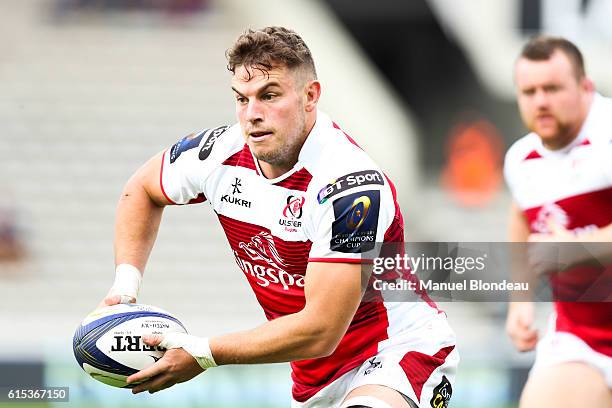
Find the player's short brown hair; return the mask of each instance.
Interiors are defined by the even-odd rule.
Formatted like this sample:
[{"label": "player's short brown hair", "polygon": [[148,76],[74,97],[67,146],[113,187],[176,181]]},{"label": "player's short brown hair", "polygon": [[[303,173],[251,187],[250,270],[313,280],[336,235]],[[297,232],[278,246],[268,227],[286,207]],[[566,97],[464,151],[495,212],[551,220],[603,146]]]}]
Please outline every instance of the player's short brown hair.
[{"label": "player's short brown hair", "polygon": [[520,57],[534,61],[544,61],[550,59],[556,51],[563,52],[569,59],[573,66],[577,79],[581,79],[586,76],[583,56],[577,46],[565,38],[548,36],[543,35],[539,35],[531,38],[523,48]]},{"label": "player's short brown hair", "polygon": [[[265,73],[278,66],[285,66],[290,69],[303,69],[311,79],[316,79],[316,71],[311,52],[301,37],[293,31],[284,27],[272,26],[256,30],[248,29],[238,37],[233,46],[226,51],[226,57],[228,62],[227,69],[233,73],[240,66],[259,70]],[[248,69],[249,79],[252,72]]]}]

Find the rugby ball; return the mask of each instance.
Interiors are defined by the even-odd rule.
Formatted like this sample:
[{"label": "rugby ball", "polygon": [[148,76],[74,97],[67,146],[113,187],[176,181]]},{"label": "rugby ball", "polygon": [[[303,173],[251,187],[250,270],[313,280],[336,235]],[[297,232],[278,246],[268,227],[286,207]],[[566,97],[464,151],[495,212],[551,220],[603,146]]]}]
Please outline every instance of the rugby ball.
[{"label": "rugby ball", "polygon": [[119,304],[96,310],[88,315],[76,330],[73,339],[73,352],[80,367],[93,378],[111,386],[123,388],[132,388],[135,384],[128,385],[125,381],[127,377],[153,364],[163,356],[165,349],[146,345],[141,338],[145,335],[160,334],[175,332],[188,332],[178,319],[162,309],[153,306],[138,304]]}]

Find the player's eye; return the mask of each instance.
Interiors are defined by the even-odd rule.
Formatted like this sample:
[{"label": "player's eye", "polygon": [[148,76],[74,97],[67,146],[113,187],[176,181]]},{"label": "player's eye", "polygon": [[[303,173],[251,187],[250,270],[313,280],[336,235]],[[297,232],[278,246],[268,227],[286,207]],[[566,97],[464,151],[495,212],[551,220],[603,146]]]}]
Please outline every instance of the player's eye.
[{"label": "player's eye", "polygon": [[559,91],[560,89],[561,88],[557,85],[549,85],[545,87],[544,90],[549,93],[553,93]]},{"label": "player's eye", "polygon": [[531,96],[535,94],[535,89],[531,88],[527,89],[525,89],[522,91],[523,95],[527,96]]},{"label": "player's eye", "polygon": [[262,100],[267,101],[271,100],[277,95],[273,93],[265,93],[267,94],[263,94],[261,98]]},{"label": "player's eye", "polygon": [[236,101],[240,104],[246,104],[248,101],[248,99],[242,96],[238,95],[236,97]]}]

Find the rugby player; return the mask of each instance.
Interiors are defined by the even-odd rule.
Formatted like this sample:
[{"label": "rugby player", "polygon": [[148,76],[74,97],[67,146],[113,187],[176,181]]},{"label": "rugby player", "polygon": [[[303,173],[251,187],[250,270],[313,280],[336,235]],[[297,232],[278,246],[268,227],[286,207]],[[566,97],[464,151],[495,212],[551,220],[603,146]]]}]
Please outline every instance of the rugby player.
[{"label": "rugby player", "polygon": [[[574,44],[562,38],[537,36],[525,45],[515,65],[515,78],[518,106],[525,125],[531,132],[516,142],[507,153],[504,172],[514,200],[509,223],[510,241],[518,242],[612,242],[612,101],[595,92],[593,82],[587,77],[581,52]],[[534,304],[530,302],[510,303],[506,329],[518,351],[533,350],[537,346],[536,359],[520,401],[520,407],[612,407],[612,311],[608,302],[573,302],[557,301],[547,334],[541,339],[533,326]],[[610,294],[610,287],[600,289]]]},{"label": "rugby player", "polygon": [[148,345],[160,345],[169,349],[155,365],[127,378],[131,382],[144,381],[133,388],[133,392],[155,392],[187,380],[207,369],[221,365],[291,362],[293,407],[446,407],[450,398],[458,359],[453,332],[434,303],[425,298],[417,302],[363,301],[362,253],[373,248],[376,241],[403,243],[403,221],[393,184],[359,146],[338,125],[316,107],[322,90],[310,51],[300,36],[282,26],[246,31],[227,52],[238,123],[231,126],[221,126],[191,134],[149,160],[128,182],[118,205],[115,240],[116,281],[102,304],[135,301],[143,272],[157,233],[164,206],[209,202],[225,232],[237,264],[246,277],[269,321],[251,330],[207,338],[176,333],[147,339]]}]

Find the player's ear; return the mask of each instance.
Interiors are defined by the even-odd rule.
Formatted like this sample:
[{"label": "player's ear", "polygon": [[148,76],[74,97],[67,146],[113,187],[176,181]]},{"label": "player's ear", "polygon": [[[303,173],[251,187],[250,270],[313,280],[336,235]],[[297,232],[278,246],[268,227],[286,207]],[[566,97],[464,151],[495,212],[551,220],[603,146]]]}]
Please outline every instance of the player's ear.
[{"label": "player's ear", "polygon": [[585,76],[585,77],[582,78],[580,84],[583,90],[584,91],[590,93],[594,91],[595,89],[595,87],[593,81],[589,78]]},{"label": "player's ear", "polygon": [[304,89],[306,102],[305,105],[305,110],[308,112],[315,110],[321,93],[321,86],[319,80],[311,80],[313,81],[308,81]]}]

